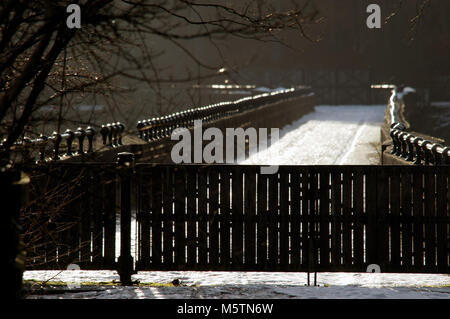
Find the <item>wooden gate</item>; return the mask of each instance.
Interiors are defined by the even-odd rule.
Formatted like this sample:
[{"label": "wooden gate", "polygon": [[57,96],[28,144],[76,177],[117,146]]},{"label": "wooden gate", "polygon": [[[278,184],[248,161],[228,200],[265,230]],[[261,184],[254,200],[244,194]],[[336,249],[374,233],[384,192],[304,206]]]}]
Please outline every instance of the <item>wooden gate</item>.
[{"label": "wooden gate", "polygon": [[[28,269],[65,269],[68,264],[76,263],[83,269],[117,269],[118,246],[116,242],[120,238],[120,254],[130,255],[131,238],[129,230],[137,226],[137,252],[134,257],[136,270],[317,271],[366,271],[369,264],[378,264],[383,272],[450,273],[450,166],[281,166],[277,174],[261,175],[259,166],[217,165],[181,165],[139,164],[118,171],[114,166],[91,164],[65,164],[43,169],[36,182],[32,182],[35,194],[44,194],[49,203],[35,197],[25,215],[31,223],[25,236],[39,234],[30,251]],[[117,233],[119,212],[123,217],[119,224],[122,233]],[[44,221],[39,229],[33,228],[38,222],[37,217]],[[131,217],[131,211],[136,213],[136,223]],[[44,211],[44,215],[32,215]]]},{"label": "wooden gate", "polygon": [[431,272],[446,273],[450,272],[449,251],[450,200],[449,179],[450,167],[382,166],[281,166],[277,175],[260,175],[258,166],[234,166],[228,165],[206,166],[146,165],[137,165],[135,177],[138,231],[137,270],[220,270],[271,271],[366,271],[368,264],[378,264],[383,272]]}]

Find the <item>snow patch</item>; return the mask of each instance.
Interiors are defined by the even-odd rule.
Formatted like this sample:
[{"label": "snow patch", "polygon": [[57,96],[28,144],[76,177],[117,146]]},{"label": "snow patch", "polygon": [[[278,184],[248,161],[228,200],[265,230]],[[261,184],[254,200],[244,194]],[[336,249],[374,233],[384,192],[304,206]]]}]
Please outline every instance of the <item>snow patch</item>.
[{"label": "snow patch", "polygon": [[280,130],[280,140],[265,150],[254,154],[247,159],[240,162],[240,164],[263,165],[330,165],[334,164],[351,165],[379,164],[379,159],[377,145],[380,140],[380,127],[382,123],[386,106],[382,105],[364,106],[324,106],[315,106],[315,112],[306,115],[300,119]]}]

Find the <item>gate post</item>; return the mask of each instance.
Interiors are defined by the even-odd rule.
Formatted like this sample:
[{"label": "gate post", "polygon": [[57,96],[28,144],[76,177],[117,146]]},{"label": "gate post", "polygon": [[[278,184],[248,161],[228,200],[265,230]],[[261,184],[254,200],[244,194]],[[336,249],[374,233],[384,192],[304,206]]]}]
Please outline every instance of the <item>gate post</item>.
[{"label": "gate post", "polygon": [[120,227],[120,255],[118,259],[118,271],[122,285],[132,285],[131,275],[134,273],[133,258],[131,255],[131,179],[134,167],[134,153],[123,152],[118,154],[117,163],[117,167],[120,177],[120,200],[121,204]]}]

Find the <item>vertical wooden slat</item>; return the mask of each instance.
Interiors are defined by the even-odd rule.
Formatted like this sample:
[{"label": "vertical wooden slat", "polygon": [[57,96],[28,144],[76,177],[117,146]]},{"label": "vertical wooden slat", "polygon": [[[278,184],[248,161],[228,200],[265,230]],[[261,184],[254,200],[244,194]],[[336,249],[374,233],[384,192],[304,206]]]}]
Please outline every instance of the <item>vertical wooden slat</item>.
[{"label": "vertical wooden slat", "polygon": [[[69,250],[68,243],[69,232],[67,231],[60,231],[55,234],[55,241],[57,244],[57,263],[59,269],[65,269],[70,262],[68,259]],[[62,216],[59,216],[58,221],[67,227],[67,225],[70,221],[66,215],[70,212],[70,208],[66,207]],[[38,257],[42,257],[45,252],[41,250],[44,243],[38,243],[36,253]],[[75,192],[72,192],[73,196],[76,196]]]},{"label": "vertical wooden slat", "polygon": [[243,264],[244,251],[243,238],[243,176],[243,172],[240,167],[235,167],[232,174],[232,218],[232,257],[233,267],[238,267],[235,269],[239,269]]},{"label": "vertical wooden slat", "polygon": [[[47,227],[48,233],[43,235],[41,239],[35,242],[34,250],[28,249],[27,254],[27,261],[35,259],[31,257],[36,257],[36,262],[38,263],[43,262],[41,254],[45,254],[46,263],[38,268],[45,267],[51,269],[60,269],[60,268],[57,262],[57,250],[60,243],[59,238],[60,232],[55,232],[56,224],[55,226],[56,219],[49,222]],[[30,183],[40,185],[34,189],[34,191],[30,192],[30,200],[38,200],[43,194],[39,192],[44,184],[48,190],[58,186],[61,180],[60,176],[64,174],[58,169],[52,168],[49,170],[48,168],[44,168],[44,175],[37,178],[32,178]],[[37,248],[36,246],[40,246],[46,242],[45,251],[41,247]],[[24,242],[28,242],[28,236],[25,234]],[[79,266],[83,267],[85,266],[82,262]],[[5,191],[10,191],[10,187]],[[43,173],[41,170],[39,174]],[[82,217],[83,215],[84,211],[82,211]],[[88,252],[88,258],[90,253]],[[85,182],[84,178],[83,182]]]},{"label": "vertical wooden slat", "polygon": [[363,170],[360,166],[354,170],[353,187],[353,208],[354,228],[353,232],[354,236],[354,242],[353,246],[354,254],[354,260],[355,270],[364,271],[364,244],[363,229],[365,224],[363,206],[364,208],[364,175]]},{"label": "vertical wooden slat", "polygon": [[101,181],[98,174],[93,174],[91,181],[95,185],[94,196],[100,194],[100,198],[96,197],[93,201],[93,210],[92,214],[93,218],[93,226],[92,233],[93,247],[92,251],[93,259],[93,264],[96,268],[103,264],[103,255],[102,251],[103,245],[103,231],[104,213],[105,213],[103,205],[104,201],[108,200],[108,196],[105,192],[105,188],[99,187]]},{"label": "vertical wooden slat", "polygon": [[401,266],[400,263],[400,222],[400,191],[401,193],[400,184],[400,170],[397,168],[392,168],[391,172],[389,197],[390,199],[390,213],[391,217],[390,222],[390,259],[391,269],[394,271],[399,271]]},{"label": "vertical wooden slat", "polygon": [[271,269],[278,269],[278,255],[279,257],[278,243],[279,214],[278,195],[279,190],[278,185],[278,174],[271,174],[268,179],[269,183],[268,189],[269,191],[268,195],[269,199],[268,227],[268,239],[269,243],[268,256],[268,263]]},{"label": "vertical wooden slat", "polygon": [[209,246],[210,262],[209,260],[210,265],[214,267],[218,267],[219,263],[219,221],[220,217],[219,212],[219,172],[217,168],[211,167],[209,170],[209,186],[210,184],[209,193],[209,240],[210,248]]},{"label": "vertical wooden slat", "polygon": [[293,269],[299,269],[301,260],[300,261],[301,238],[300,219],[301,215],[300,208],[300,172],[296,166],[291,172],[291,263]]},{"label": "vertical wooden slat", "polygon": [[227,269],[230,265],[230,254],[231,256],[230,247],[230,227],[231,223],[230,214],[230,196],[231,192],[230,187],[230,182],[231,176],[228,168],[221,167],[220,182],[220,187],[221,191],[220,196],[220,214],[221,218],[220,225],[220,261],[222,268]]},{"label": "vertical wooden slat", "polygon": [[372,167],[367,169],[366,174],[365,197],[365,207],[367,216],[366,233],[366,264],[378,264],[379,262],[377,255],[377,167]]},{"label": "vertical wooden slat", "polygon": [[318,257],[317,253],[319,244],[317,243],[318,237],[318,232],[317,234],[318,226],[317,222],[318,208],[318,176],[316,168],[311,168],[308,175],[309,189],[308,193],[309,211],[308,217],[309,231],[309,239],[308,244],[312,245],[309,249],[309,258],[311,258],[309,261],[310,270],[314,270],[317,264]]},{"label": "vertical wooden slat", "polygon": [[[91,206],[94,200],[95,200],[93,195],[96,188],[95,184],[90,182],[90,178],[84,178],[81,186],[84,191],[83,200],[81,200],[81,239],[80,237],[81,245],[80,257],[81,263],[81,268],[88,268],[91,262],[91,225],[92,211]],[[113,199],[107,199],[108,202]]]},{"label": "vertical wooden slat", "polygon": [[280,200],[279,198],[280,206],[279,214],[280,216],[279,244],[280,250],[280,268],[285,270],[289,268],[289,225],[290,218],[289,213],[289,173],[285,167],[279,167],[280,181],[279,185],[280,193]]},{"label": "vertical wooden slat", "polygon": [[[79,228],[81,220],[81,200],[85,194],[84,190],[81,187],[83,183],[84,179],[88,179],[91,175],[89,169],[83,168],[81,172],[77,167],[69,167],[64,177],[61,184],[69,183],[68,185],[71,197],[68,204],[63,207],[62,219],[63,223],[59,227],[63,228],[62,233],[63,231],[61,243],[63,247],[61,247],[61,262],[58,263],[60,267],[65,268],[70,264],[79,263],[79,250],[78,252],[79,244],[80,230]],[[96,191],[95,196],[102,196],[101,192]],[[102,214],[101,209],[98,214]]]},{"label": "vertical wooden slat", "polygon": [[[114,171],[109,171],[104,176],[105,179],[102,186],[105,190],[107,196],[104,207],[105,211],[104,250],[104,264],[107,269],[115,269],[115,257],[116,225],[116,175]],[[144,243],[142,250],[144,253],[143,258],[149,265],[150,242],[149,244],[150,238],[149,230],[150,230],[148,205],[150,201],[149,194],[149,184],[147,180],[142,185],[147,188],[144,192],[145,196],[143,199],[147,209],[146,213],[145,222],[143,225],[144,229],[143,237]]]},{"label": "vertical wooden slat", "polygon": [[[150,261],[150,237],[147,241],[145,235],[144,235],[146,231],[144,226],[145,222],[145,215],[147,214],[148,237],[150,234],[150,221],[149,217],[150,213],[150,200],[148,190],[148,186],[146,187],[147,179],[144,177],[146,174],[138,168],[135,169],[137,173],[135,179],[135,184],[131,192],[136,191],[136,201],[137,205],[136,209],[137,237],[138,242],[136,243],[137,249],[136,270],[143,270],[149,267]],[[105,228],[105,238],[106,236],[106,226]]]},{"label": "vertical wooden slat", "polygon": [[197,202],[196,204],[197,197],[196,174],[195,167],[186,167],[187,181],[186,185],[187,203],[187,262],[188,266],[194,269],[197,262],[197,233],[196,235],[197,227]]},{"label": "vertical wooden slat", "polygon": [[[60,231],[58,243],[58,265],[60,269],[64,269],[70,264],[77,263],[78,259],[77,252],[79,236],[78,231],[78,227],[81,219],[80,212],[80,201],[83,196],[91,196],[91,194],[87,194],[81,187],[84,179],[89,180],[92,176],[89,171],[85,167],[81,170],[75,167],[69,167],[66,171],[62,173],[60,182],[57,183],[57,187],[68,187],[70,191],[69,203],[63,207],[57,218],[61,224],[57,225],[64,230]],[[94,195],[102,197],[102,193],[96,190]],[[97,209],[97,217],[102,214],[101,209]],[[101,205],[101,200],[93,203],[97,208],[100,202]]]},{"label": "vertical wooden slat", "polygon": [[171,169],[167,165],[163,169],[163,263],[167,269],[171,269],[173,262],[173,216],[174,218],[173,209],[173,184],[172,180],[173,176]]},{"label": "vertical wooden slat", "polygon": [[152,168],[151,181],[151,187],[152,191],[151,204],[152,209],[151,213],[152,225],[152,243],[151,247],[152,255],[151,261],[153,270],[161,266],[162,262],[162,235],[163,237],[162,228],[162,202],[163,198],[162,193],[162,168],[158,166]]},{"label": "vertical wooden slat", "polygon": [[329,224],[330,218],[330,174],[327,168],[323,167],[320,171],[320,175],[319,180],[320,184],[319,193],[319,198],[320,204],[319,208],[320,220],[320,268],[324,269],[325,267],[329,267],[330,261],[330,247],[329,243],[330,235],[330,228]]},{"label": "vertical wooden slat", "polygon": [[381,268],[382,271],[388,271],[389,263],[389,232],[388,227],[389,215],[389,199],[388,195],[389,185],[389,178],[390,170],[385,167],[379,167],[377,173],[377,200],[376,204],[377,210],[377,253],[378,264]]},{"label": "vertical wooden slat", "polygon": [[209,269],[208,264],[208,229],[207,194],[207,175],[208,173],[206,167],[201,167],[197,172],[198,201],[198,210],[197,214],[198,226],[198,265],[199,269]]},{"label": "vertical wooden slat", "polygon": [[332,213],[332,230],[331,257],[332,265],[338,270],[341,264],[341,222],[342,218],[341,213],[342,206],[341,201],[341,194],[342,188],[341,173],[335,168],[333,168],[332,175],[332,188],[331,199],[332,207],[331,205]]},{"label": "vertical wooden slat", "polygon": [[267,265],[268,251],[268,243],[267,230],[268,220],[267,197],[267,193],[268,189],[267,185],[268,181],[268,175],[258,174],[257,189],[257,214],[258,218],[257,231],[257,261],[259,270],[266,270]]},{"label": "vertical wooden slat", "polygon": [[304,168],[301,172],[301,178],[300,176],[301,186],[300,185],[301,193],[301,219],[300,217],[301,223],[301,264],[304,269],[307,269],[309,260],[308,261],[309,247],[309,242],[308,238],[309,230],[309,206],[308,208],[309,200],[309,183],[308,178],[309,170]]},{"label": "vertical wooden slat", "polygon": [[248,269],[254,269],[256,262],[256,195],[256,170],[252,167],[248,167],[245,173],[245,198],[244,202],[245,206],[245,222],[244,226],[245,242],[245,264]]},{"label": "vertical wooden slat", "polygon": [[423,172],[418,170],[414,170],[413,179],[413,218],[414,224],[413,229],[414,251],[413,255],[414,257],[414,270],[419,271],[423,269]]},{"label": "vertical wooden slat", "polygon": [[353,251],[352,242],[352,228],[353,220],[351,215],[352,213],[352,173],[350,169],[346,168],[343,171],[343,197],[343,206],[342,210],[343,220],[342,228],[343,232],[343,262],[346,269],[351,269],[352,263],[352,249]]},{"label": "vertical wooden slat", "polygon": [[412,206],[411,202],[412,198],[412,175],[410,169],[402,169],[401,178],[401,234],[402,240],[401,244],[402,256],[402,268],[406,271],[411,270],[412,262],[412,242],[413,244],[412,235]]},{"label": "vertical wooden slat", "polygon": [[175,262],[177,267],[183,268],[186,264],[186,230],[185,226],[186,216],[185,217],[186,212],[185,201],[186,197],[185,178],[185,169],[182,167],[175,167],[175,183],[174,187],[175,191],[175,214],[174,218],[175,222]]},{"label": "vertical wooden slat", "polygon": [[431,166],[425,167],[424,186],[425,191],[424,194],[425,200],[424,205],[425,227],[425,264],[427,272],[432,272],[436,267],[436,250],[435,235],[436,237],[435,224],[436,226],[435,219],[436,214],[435,211],[435,207],[436,203],[435,198],[436,191],[435,186],[435,167]]},{"label": "vertical wooden slat", "polygon": [[449,173],[449,168],[440,167],[437,176],[437,209],[436,214],[438,219],[437,232],[437,263],[438,267],[437,271],[444,273],[449,271],[448,257],[449,255],[449,235],[448,231],[450,214],[449,211],[450,191],[448,183],[450,182]]}]

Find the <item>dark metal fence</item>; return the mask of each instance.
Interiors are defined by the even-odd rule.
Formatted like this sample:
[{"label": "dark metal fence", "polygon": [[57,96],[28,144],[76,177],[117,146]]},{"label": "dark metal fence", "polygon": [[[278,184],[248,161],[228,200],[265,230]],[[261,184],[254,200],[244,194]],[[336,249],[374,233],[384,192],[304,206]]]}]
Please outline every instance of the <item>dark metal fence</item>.
[{"label": "dark metal fence", "polygon": [[450,165],[450,147],[443,146],[442,144],[434,143],[428,140],[423,137],[412,134],[404,130],[405,129],[403,125],[399,123],[394,123],[391,127],[390,135],[392,139],[393,147],[391,153],[409,162],[413,162],[417,165]]},{"label": "dark metal fence", "polygon": [[[96,143],[96,131],[91,125],[84,129],[81,126],[74,131],[67,129],[61,134],[56,131],[49,135],[40,134],[37,138],[24,137],[14,143],[9,151],[12,153],[16,163],[29,163],[34,162],[41,164],[54,161],[72,159],[78,157],[85,159],[91,158],[96,150],[97,152],[100,145],[115,148],[123,145],[122,138],[125,130],[125,126],[119,122],[115,123],[109,123],[101,127],[100,132],[102,139],[102,143]],[[4,140],[0,144],[0,150],[2,150]]]},{"label": "dark metal fence", "polygon": [[[161,117],[138,121],[137,128],[140,138],[149,142],[169,137],[176,128],[193,128],[195,120],[202,120],[204,124],[242,114],[248,111],[252,111],[267,105],[274,105],[296,99],[298,109],[301,109],[304,102],[313,103],[306,98],[313,94],[311,88],[297,88],[273,92],[245,98],[230,102],[224,102],[212,105],[201,107],[191,109]],[[266,116],[277,117],[277,114],[265,112],[267,114],[259,114],[259,116]],[[293,112],[290,108],[284,107],[277,112]],[[290,121],[297,119],[296,113]],[[271,122],[272,126],[280,123],[276,123]],[[252,120],[257,122],[257,119]],[[297,113],[301,113],[297,110]]]},{"label": "dark metal fence", "polygon": [[389,135],[392,142],[392,149],[390,153],[407,162],[412,162],[416,165],[450,165],[450,147],[431,141],[432,137],[425,137],[423,134],[411,132],[410,125],[405,116],[405,112],[409,104],[414,104],[417,98],[416,94],[413,90],[403,91],[405,88],[395,88],[392,93],[388,107],[388,115],[385,120],[385,125],[389,125]]}]

